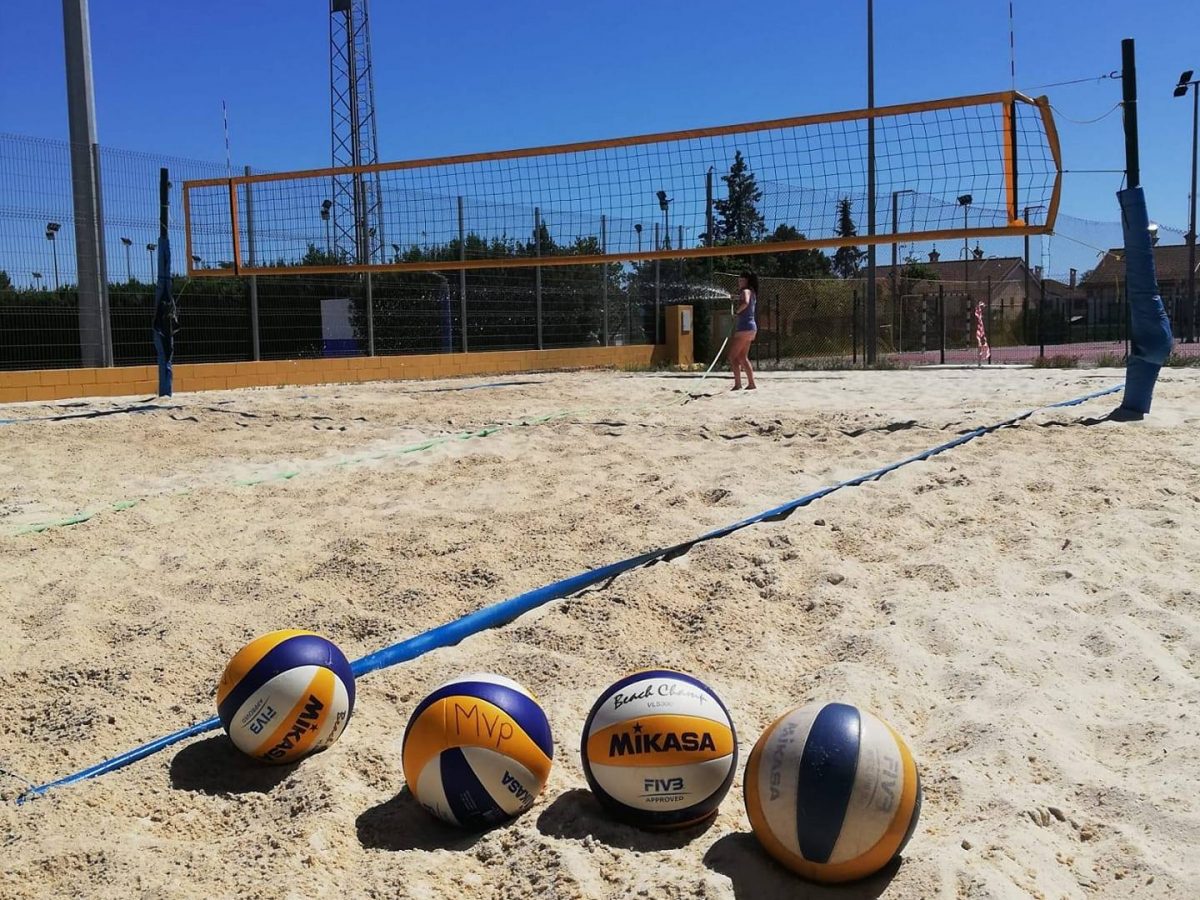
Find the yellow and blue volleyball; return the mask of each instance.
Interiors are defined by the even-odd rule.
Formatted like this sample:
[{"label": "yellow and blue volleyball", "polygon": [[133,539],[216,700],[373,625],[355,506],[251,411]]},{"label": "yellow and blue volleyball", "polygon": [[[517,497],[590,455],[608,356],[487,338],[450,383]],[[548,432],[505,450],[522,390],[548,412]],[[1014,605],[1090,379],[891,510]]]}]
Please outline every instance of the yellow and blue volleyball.
[{"label": "yellow and blue volleyball", "polygon": [[245,754],[270,763],[289,764],[331,745],[340,737],[348,722],[354,706],[355,685],[349,662],[339,648],[324,637],[302,630],[278,630],[259,637],[239,651],[227,665],[217,690],[218,717],[235,746]]},{"label": "yellow and blue volleyball", "polygon": [[917,825],[922,801],[921,781],[911,752],[903,738],[883,720],[850,704],[816,701],[787,712],[766,729],[751,751],[744,779],[745,804],[755,836],[771,856],[803,877],[820,882],[843,882],[867,877],[885,866],[902,852]]},{"label": "yellow and blue volleyball", "polygon": [[713,816],[732,783],[737,759],[737,738],[730,715],[718,696],[705,684],[689,675],[667,670],[643,671],[617,681],[600,695],[586,719],[581,742],[581,755],[587,783],[603,807],[617,818],[645,829],[683,828]]},{"label": "yellow and blue volleyball", "polygon": [[414,709],[404,735],[401,754],[404,776],[412,794],[429,813],[449,823],[471,829],[484,829],[514,818],[531,807],[549,777],[553,755],[553,742],[549,720],[534,696],[514,680],[490,673],[475,673],[449,681],[432,692]]}]

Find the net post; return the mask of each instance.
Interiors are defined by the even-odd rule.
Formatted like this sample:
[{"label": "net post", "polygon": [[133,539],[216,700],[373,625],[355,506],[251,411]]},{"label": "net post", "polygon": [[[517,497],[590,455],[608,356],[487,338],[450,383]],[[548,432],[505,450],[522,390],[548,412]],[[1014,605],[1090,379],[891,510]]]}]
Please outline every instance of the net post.
[{"label": "net post", "polygon": [[[261,360],[257,275],[249,275],[249,294],[252,358],[256,362]],[[249,265],[252,269],[257,265],[255,249],[254,230],[253,187],[248,182],[246,186],[247,228],[247,245]],[[190,228],[189,222],[188,236],[189,240],[188,253],[188,262],[191,266]],[[250,166],[244,166],[244,174],[248,177],[251,173]],[[184,192],[185,208],[187,193],[186,188]]]},{"label": "net post", "polygon": [[[459,269],[461,349],[464,353],[468,352],[467,305],[467,295],[466,268]],[[464,203],[463,198],[460,194],[457,198],[458,228],[460,247],[459,261],[465,261],[466,257],[465,250],[465,226]]]},{"label": "net post", "polygon": [[1008,220],[1010,226],[1029,224],[1019,219],[1018,175],[1017,109],[1015,97],[1003,104],[1003,115],[1005,128],[1004,143],[1004,167],[1006,180],[1008,187]]},{"label": "net post", "polygon": [[1138,133],[1135,45],[1133,38],[1128,38],[1121,41],[1122,57],[1122,84],[1126,162],[1126,187],[1131,188],[1140,186],[1140,167]]},{"label": "net post", "polygon": [[[659,323],[661,302],[661,260],[655,257],[654,316],[654,344],[658,345],[660,341],[660,327]],[[660,249],[660,223],[654,222],[654,243],[656,252]]]},{"label": "net post", "polygon": [[[605,347],[609,346],[608,297],[608,272],[607,263],[601,263],[602,291],[602,342]],[[607,222],[606,217],[603,213],[600,217],[600,250],[602,255],[607,255]]]},{"label": "net post", "polygon": [[[535,269],[535,303],[537,350],[544,350],[543,333],[542,286],[542,271],[539,264]],[[536,258],[540,259],[542,254],[541,239],[541,225],[540,208],[534,207],[534,237]]]}]

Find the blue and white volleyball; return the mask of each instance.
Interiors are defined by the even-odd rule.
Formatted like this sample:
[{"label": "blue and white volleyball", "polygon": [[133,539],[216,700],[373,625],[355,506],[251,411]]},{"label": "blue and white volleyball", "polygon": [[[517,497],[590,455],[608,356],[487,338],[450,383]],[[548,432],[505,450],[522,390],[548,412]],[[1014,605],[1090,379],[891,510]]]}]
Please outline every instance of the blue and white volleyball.
[{"label": "blue and white volleyball", "polygon": [[280,630],[261,636],[239,651],[230,661],[221,678],[217,693],[218,717],[235,746],[244,753],[270,763],[291,763],[335,743],[348,723],[354,706],[355,685],[349,662],[338,647],[325,638],[311,632],[299,630]]},{"label": "blue and white volleyball", "polygon": [[550,775],[553,753],[552,734],[547,716],[533,695],[515,681],[492,673],[476,673],[449,681],[424,698],[411,715],[402,743],[402,764],[406,782],[417,801],[433,815],[449,823],[473,829],[489,828],[517,816],[531,807]]},{"label": "blue and white volleyball", "polygon": [[604,691],[591,709],[582,733],[581,752],[586,781],[601,804],[617,818],[643,828],[665,829],[689,826],[713,816],[732,783],[737,759],[737,740],[733,723],[723,703],[709,687],[693,677],[673,671],[651,670],[625,677]]},{"label": "blue and white volleyball", "polygon": [[746,807],[755,836],[771,856],[806,879],[822,882],[842,882],[864,878],[884,867],[902,852],[917,825],[923,798],[919,776],[909,745],[888,724],[870,713],[844,703],[815,702],[789,711],[769,726],[756,743],[749,757],[744,782]]}]

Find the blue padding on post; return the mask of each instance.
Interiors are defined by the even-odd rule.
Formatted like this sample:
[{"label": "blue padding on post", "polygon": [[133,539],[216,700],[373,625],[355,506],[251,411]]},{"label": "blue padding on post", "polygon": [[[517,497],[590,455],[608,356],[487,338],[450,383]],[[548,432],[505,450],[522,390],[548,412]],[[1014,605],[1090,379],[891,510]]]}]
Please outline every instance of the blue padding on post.
[{"label": "blue padding on post", "polygon": [[1126,388],[1121,408],[1140,414],[1149,413],[1159,371],[1171,352],[1174,339],[1158,288],[1149,229],[1149,219],[1142,187],[1133,187],[1118,192],[1122,215],[1125,250],[1127,293],[1130,312],[1131,353],[1127,362]]},{"label": "blue padding on post", "polygon": [[[506,625],[527,612],[557,599],[562,599],[634,569],[677,558],[698,544],[723,537],[755,524],[785,519],[797,510],[841,489],[861,485],[915,462],[926,460],[985,435],[1016,424],[1043,410],[1073,406],[1120,391],[1124,385],[1119,385],[1078,397],[1033,409],[988,426],[977,428],[947,442],[872,471],[818,490],[730,525],[710,531],[696,538],[583,572],[496,603],[356,660],[350,666],[356,678],[421,656],[434,650],[456,645],[466,638],[481,631]],[[188,738],[218,728],[221,722],[214,717],[146,744],[69,776],[30,789],[17,802],[44,794],[54,788],[69,785],[116,770]]]}]

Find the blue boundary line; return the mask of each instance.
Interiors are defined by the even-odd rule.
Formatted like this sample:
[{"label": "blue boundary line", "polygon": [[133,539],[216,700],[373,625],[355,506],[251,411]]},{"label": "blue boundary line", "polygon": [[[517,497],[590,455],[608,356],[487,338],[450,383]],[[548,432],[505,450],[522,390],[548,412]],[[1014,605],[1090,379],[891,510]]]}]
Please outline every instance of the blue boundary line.
[{"label": "blue boundary line", "polygon": [[[687,553],[695,545],[724,537],[755,524],[784,520],[797,510],[842,489],[873,481],[910,464],[923,461],[986,435],[1017,424],[1041,411],[1073,406],[1120,391],[1125,385],[1120,384],[1110,388],[1029,410],[994,424],[977,428],[947,442],[885,466],[815,491],[727,526],[710,531],[696,538],[583,572],[501,601],[355,660],[351,667],[356,678],[421,656],[434,650],[452,646],[481,631],[503,626],[532,610],[554,600],[565,598],[637,568],[675,559]],[[157,739],[63,778],[33,787],[18,799],[19,804],[57,788],[75,784],[121,768],[186,739],[219,728],[219,719],[214,717]]]}]

